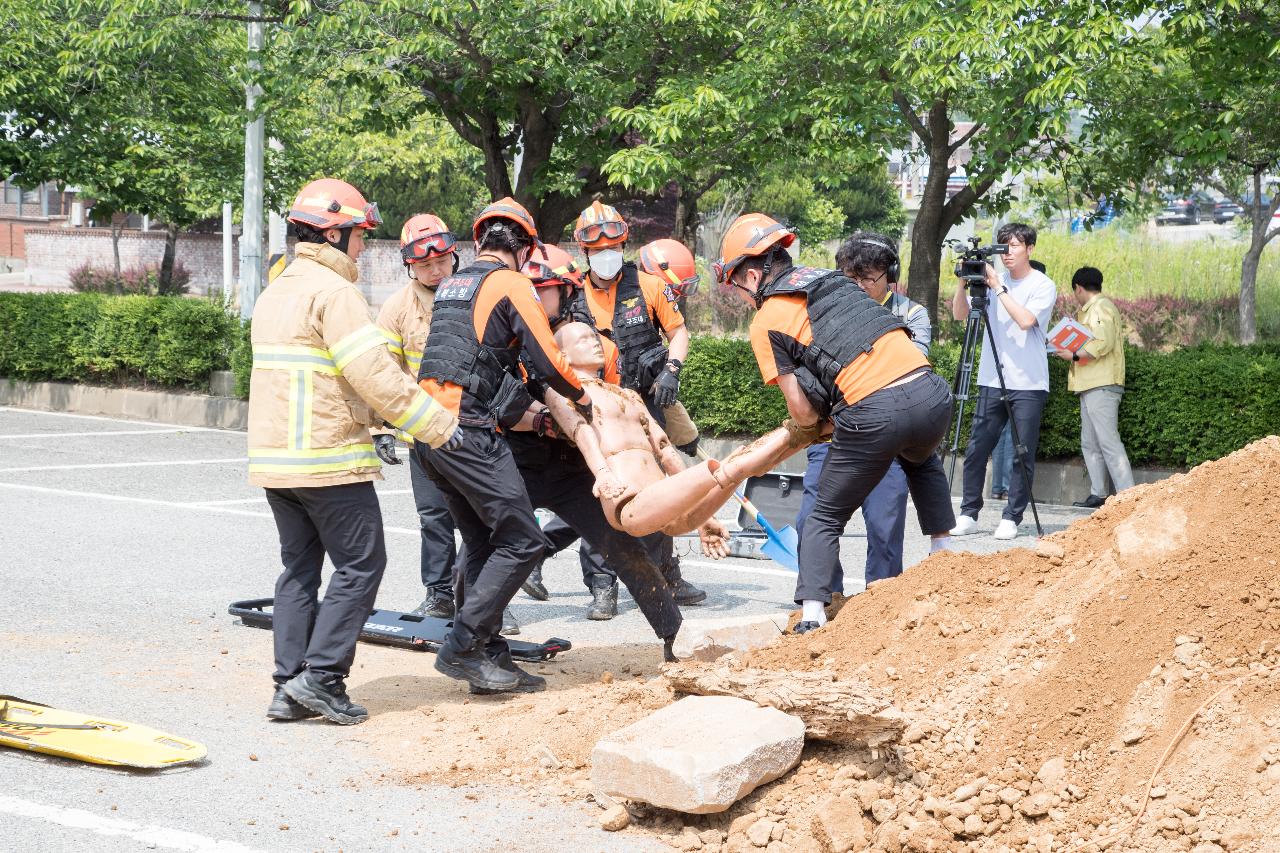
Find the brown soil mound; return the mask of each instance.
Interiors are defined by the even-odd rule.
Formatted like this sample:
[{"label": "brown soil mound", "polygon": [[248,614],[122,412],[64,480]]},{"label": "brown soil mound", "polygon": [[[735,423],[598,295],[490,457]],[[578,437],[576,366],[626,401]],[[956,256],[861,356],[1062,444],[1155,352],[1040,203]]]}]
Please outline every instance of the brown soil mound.
[{"label": "brown soil mound", "polygon": [[[1118,850],[1280,850],[1280,569],[1280,438],[1270,436],[1230,456],[1162,482],[1133,489],[1033,550],[1019,549],[990,556],[944,553],[847,601],[830,626],[750,656],[750,666],[775,670],[824,668],[886,688],[912,720],[903,745],[886,757],[875,800],[887,801],[865,827],[874,849],[1072,850],[1129,824],[1161,755],[1198,707],[1225,686],[1233,685],[1206,708],[1159,773],[1151,802],[1138,828],[1110,848]],[[777,783],[801,801],[843,793],[870,805],[854,774],[843,786],[802,772],[796,781]],[[816,768],[852,762],[858,770],[878,757],[816,750]],[[978,780],[977,793],[955,792]]]},{"label": "brown soil mound", "polygon": [[[1272,437],[1183,475],[1132,490],[1038,546],[991,555],[941,554],[848,600],[829,627],[747,656],[745,664],[767,670],[826,670],[888,690],[911,721],[902,744],[877,750],[809,743],[800,768],[718,815],[688,816],[634,805],[632,831],[653,832],[679,849],[723,853],[758,850],[751,839],[767,839],[767,853],[822,851],[1089,851],[1141,815],[1136,827],[1103,847],[1111,851],[1280,852],[1280,599],[1280,438]],[[495,780],[576,801],[590,798],[589,756],[596,739],[671,701],[653,646],[633,650],[589,649],[541,668],[552,689],[535,696],[471,698],[446,679],[389,676],[361,687],[381,714],[361,728],[398,782],[464,784]],[[1146,787],[1168,747],[1208,699],[1157,775],[1149,802]],[[765,820],[770,832],[747,830]]]}]

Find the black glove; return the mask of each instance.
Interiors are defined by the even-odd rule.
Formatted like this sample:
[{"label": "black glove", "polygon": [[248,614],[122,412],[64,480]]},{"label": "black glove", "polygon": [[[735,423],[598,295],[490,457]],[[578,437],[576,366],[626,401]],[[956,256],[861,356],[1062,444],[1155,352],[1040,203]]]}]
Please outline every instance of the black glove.
[{"label": "black glove", "polygon": [[454,431],[448,440],[435,449],[446,452],[455,451],[461,448],[463,444],[463,440],[464,436],[460,427],[454,429]]},{"label": "black glove", "polygon": [[677,446],[677,449],[683,453],[691,457],[696,457],[699,444],[700,437],[695,437],[693,440],[683,445]]},{"label": "black glove", "polygon": [[396,439],[393,435],[385,434],[373,435],[373,441],[377,456],[385,463],[391,465],[397,465],[402,464],[402,460],[397,457],[396,452]]},{"label": "black glove", "polygon": [[533,430],[536,435],[541,438],[556,438],[560,437],[557,430],[557,426],[550,413],[549,409],[544,408],[535,414],[533,420]]},{"label": "black glove", "polygon": [[593,419],[593,407],[589,398],[584,394],[583,400],[586,402],[574,401],[572,404],[575,410],[587,423],[591,423]]},{"label": "black glove", "polygon": [[651,387],[651,392],[654,404],[659,408],[666,408],[672,406],[676,401],[680,386],[679,375],[683,364],[678,360],[673,359],[668,361]]}]

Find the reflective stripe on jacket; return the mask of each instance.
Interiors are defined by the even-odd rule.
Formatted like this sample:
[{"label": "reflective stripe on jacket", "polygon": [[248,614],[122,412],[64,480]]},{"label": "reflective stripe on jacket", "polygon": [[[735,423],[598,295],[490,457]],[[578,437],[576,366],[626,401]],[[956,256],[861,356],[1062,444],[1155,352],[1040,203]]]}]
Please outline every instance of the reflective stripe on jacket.
[{"label": "reflective stripe on jacket", "polygon": [[[436,292],[415,281],[410,281],[406,286],[392,295],[383,305],[378,315],[377,324],[387,342],[390,353],[406,371],[412,380],[416,383],[430,325],[431,307]],[[402,431],[393,431],[382,428],[374,428],[373,434],[394,434],[403,441],[412,442],[412,436]]]},{"label": "reflective stripe on jacket", "polygon": [[353,260],[328,244],[299,244],[295,261],[261,294],[255,306],[252,329],[253,359],[249,406],[249,470],[251,483],[272,489],[336,485],[380,479],[380,463],[374,451],[369,428],[385,421],[435,447],[446,441],[456,426],[456,418],[422,391],[391,353],[382,331],[369,320],[368,304],[353,283],[358,275]]}]

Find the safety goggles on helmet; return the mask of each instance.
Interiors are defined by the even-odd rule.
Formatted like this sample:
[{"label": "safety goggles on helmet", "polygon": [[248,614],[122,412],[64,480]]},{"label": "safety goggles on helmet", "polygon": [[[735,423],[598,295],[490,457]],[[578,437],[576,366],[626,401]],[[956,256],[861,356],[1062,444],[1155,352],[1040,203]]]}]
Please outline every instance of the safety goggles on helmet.
[{"label": "safety goggles on helmet", "polygon": [[624,221],[616,220],[610,220],[583,226],[574,232],[574,237],[580,243],[586,245],[598,242],[602,239],[614,240],[624,237],[627,232],[627,226]]},{"label": "safety goggles on helmet", "polygon": [[[343,223],[329,227],[345,228],[350,227],[359,227],[371,230],[380,226],[383,222],[376,203],[370,202],[366,203],[362,209],[344,205],[336,199],[329,200],[314,198],[298,199],[299,206],[313,207],[324,210],[329,213],[340,213],[350,218]],[[315,218],[306,216],[305,211],[293,211],[293,213],[300,214],[302,218]]]},{"label": "safety goggles on helmet", "polygon": [[402,257],[406,264],[454,252],[457,242],[456,237],[450,232],[441,232],[424,236],[416,239],[401,248]]},{"label": "safety goggles on helmet", "polygon": [[[711,270],[716,282],[722,285],[727,284],[729,279],[738,265],[747,258],[757,256],[760,252],[745,251],[729,261],[718,260],[712,264]],[[782,231],[792,235],[792,228],[778,222],[756,233],[746,244],[743,248],[749,250],[756,246],[769,235]]]},{"label": "safety goggles on helmet", "polygon": [[571,277],[581,272],[574,262],[553,268],[546,261],[532,259],[524,266],[524,271],[535,286],[561,284],[576,286]]}]

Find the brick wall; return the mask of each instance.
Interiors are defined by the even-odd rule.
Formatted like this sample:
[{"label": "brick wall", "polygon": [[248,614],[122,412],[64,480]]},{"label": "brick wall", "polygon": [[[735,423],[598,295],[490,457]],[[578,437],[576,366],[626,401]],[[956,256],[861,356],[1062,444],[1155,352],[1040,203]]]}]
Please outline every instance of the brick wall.
[{"label": "brick wall", "polygon": [[[25,233],[25,253],[32,284],[53,288],[68,286],[70,272],[86,263],[105,269],[112,269],[113,261],[110,231],[105,228],[26,228]],[[390,240],[367,240],[359,262],[360,277],[358,284],[375,312],[388,297],[407,282],[397,242]],[[177,259],[191,274],[190,291],[194,296],[222,290],[222,234],[182,234],[177,243]],[[138,266],[158,266],[163,257],[164,232],[124,231],[119,243],[122,270]],[[459,243],[462,262],[467,263],[473,256],[472,243]],[[238,240],[233,240],[233,275],[238,276],[239,264]],[[294,243],[290,240],[290,259]]]}]

